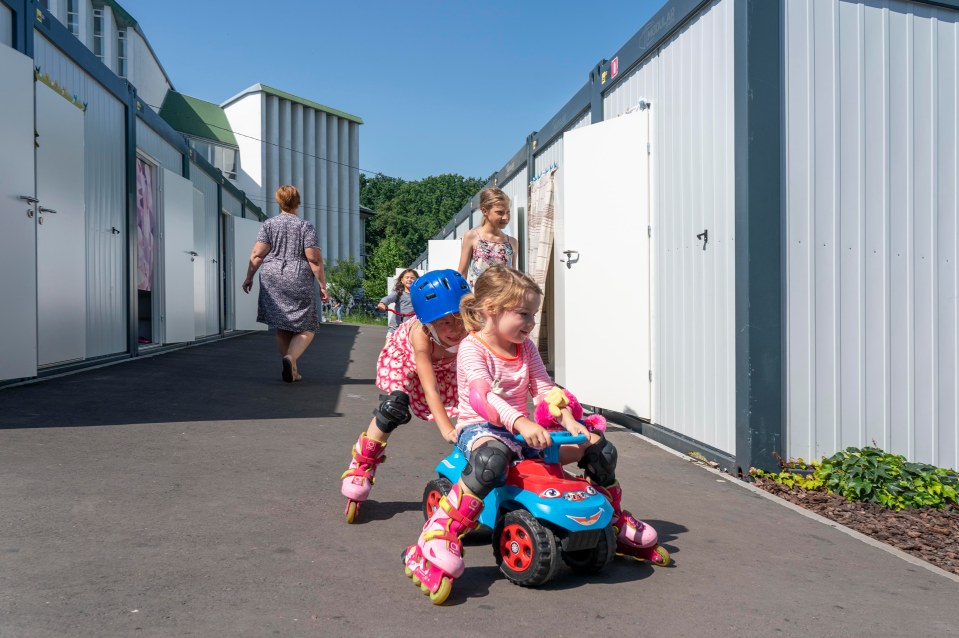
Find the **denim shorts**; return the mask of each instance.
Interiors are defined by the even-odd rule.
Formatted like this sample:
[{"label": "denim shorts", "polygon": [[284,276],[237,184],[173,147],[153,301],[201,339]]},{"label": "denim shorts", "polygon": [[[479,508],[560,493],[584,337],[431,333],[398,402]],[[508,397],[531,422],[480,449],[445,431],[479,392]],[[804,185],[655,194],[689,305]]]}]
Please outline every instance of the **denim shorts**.
[{"label": "denim shorts", "polygon": [[493,426],[488,423],[475,423],[463,427],[458,433],[456,445],[468,461],[471,450],[478,439],[491,437],[500,440],[512,450],[516,459],[541,458],[544,451],[529,446],[514,439],[513,435],[504,428]]}]

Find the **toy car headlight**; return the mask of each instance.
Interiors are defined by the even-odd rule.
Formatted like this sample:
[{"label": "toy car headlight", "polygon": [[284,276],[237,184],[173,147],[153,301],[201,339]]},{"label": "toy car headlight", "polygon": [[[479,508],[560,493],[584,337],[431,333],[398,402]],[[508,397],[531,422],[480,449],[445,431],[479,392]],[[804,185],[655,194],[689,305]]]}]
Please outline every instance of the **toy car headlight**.
[{"label": "toy car headlight", "polygon": [[557,489],[553,488],[548,488],[540,494],[540,497],[545,498],[558,498],[562,495]]}]

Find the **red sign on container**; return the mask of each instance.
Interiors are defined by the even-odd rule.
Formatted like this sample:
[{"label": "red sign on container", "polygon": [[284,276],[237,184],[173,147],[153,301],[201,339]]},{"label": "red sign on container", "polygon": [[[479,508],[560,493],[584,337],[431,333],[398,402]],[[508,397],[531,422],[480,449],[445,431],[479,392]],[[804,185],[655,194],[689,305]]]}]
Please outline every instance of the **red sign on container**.
[{"label": "red sign on container", "polygon": [[611,61],[610,66],[610,79],[615,78],[618,74],[618,56]]}]

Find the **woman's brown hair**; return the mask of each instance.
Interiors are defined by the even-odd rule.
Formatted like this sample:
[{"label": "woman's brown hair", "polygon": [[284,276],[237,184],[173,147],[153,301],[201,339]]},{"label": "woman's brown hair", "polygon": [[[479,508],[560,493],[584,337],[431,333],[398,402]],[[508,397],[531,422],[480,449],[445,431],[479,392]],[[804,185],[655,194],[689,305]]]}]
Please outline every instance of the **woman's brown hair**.
[{"label": "woman's brown hair", "polygon": [[527,294],[533,292],[542,297],[543,293],[539,286],[526,274],[502,264],[495,264],[482,273],[474,284],[473,291],[462,298],[460,304],[461,315],[467,330],[473,331],[481,329],[485,324],[484,309],[495,312],[513,309],[522,304]]},{"label": "woman's brown hair", "polygon": [[287,184],[279,187],[275,193],[275,199],[283,212],[292,212],[299,208],[301,201],[299,192],[295,186]]}]

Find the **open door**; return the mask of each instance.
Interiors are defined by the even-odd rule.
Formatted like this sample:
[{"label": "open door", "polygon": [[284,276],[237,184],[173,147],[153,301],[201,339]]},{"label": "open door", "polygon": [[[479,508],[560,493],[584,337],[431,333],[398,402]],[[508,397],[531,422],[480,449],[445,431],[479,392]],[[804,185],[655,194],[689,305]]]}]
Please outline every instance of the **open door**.
[{"label": "open door", "polygon": [[3,240],[5,261],[11,269],[0,278],[0,380],[34,377],[37,373],[36,212],[34,158],[34,83],[32,59],[7,46],[0,45],[0,86],[4,87],[3,114],[0,120],[0,236]]},{"label": "open door", "polygon": [[163,262],[163,302],[161,320],[163,328],[163,343],[174,343],[194,341],[196,337],[195,328],[194,264],[196,255],[194,248],[194,189],[190,180],[163,168],[162,200],[163,210],[161,233]]},{"label": "open door", "polygon": [[557,373],[557,381],[571,390],[585,404],[648,419],[651,414],[651,366],[649,202],[649,110],[644,110],[565,133],[561,184],[563,205],[557,210],[556,264],[557,310]]},{"label": "open door", "polygon": [[38,210],[37,215],[37,315],[38,363],[42,366],[83,359],[86,355],[86,242],[84,166],[84,113],[48,86],[38,82],[36,86],[36,117],[37,139],[36,157]]},{"label": "open door", "polygon": [[256,240],[257,235],[262,224],[258,221],[244,218],[232,217],[233,233],[232,241],[233,267],[233,298],[235,302],[235,312],[234,317],[236,330],[267,330],[267,325],[256,322],[259,291],[259,275],[254,277],[252,290],[247,295],[239,288],[246,278],[249,262],[249,258]]}]

